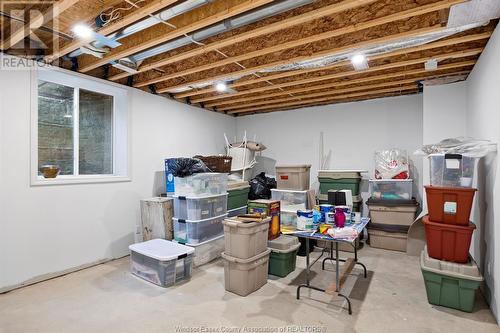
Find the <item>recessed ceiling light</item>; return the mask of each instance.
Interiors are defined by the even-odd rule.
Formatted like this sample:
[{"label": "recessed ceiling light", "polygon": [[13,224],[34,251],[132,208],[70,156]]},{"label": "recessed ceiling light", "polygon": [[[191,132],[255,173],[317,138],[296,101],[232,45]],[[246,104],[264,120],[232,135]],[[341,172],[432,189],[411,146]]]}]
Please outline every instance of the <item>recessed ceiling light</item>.
[{"label": "recessed ceiling light", "polygon": [[220,82],[215,85],[215,87],[216,91],[221,92],[226,92],[228,88],[226,83],[222,82]]},{"label": "recessed ceiling light", "polygon": [[82,24],[78,24],[74,26],[73,26],[72,30],[77,37],[84,39],[88,39],[92,37],[94,32],[89,26]]},{"label": "recessed ceiling light", "polygon": [[351,61],[353,65],[353,67],[357,70],[361,70],[369,68],[366,56],[362,54],[356,54],[351,57]]}]

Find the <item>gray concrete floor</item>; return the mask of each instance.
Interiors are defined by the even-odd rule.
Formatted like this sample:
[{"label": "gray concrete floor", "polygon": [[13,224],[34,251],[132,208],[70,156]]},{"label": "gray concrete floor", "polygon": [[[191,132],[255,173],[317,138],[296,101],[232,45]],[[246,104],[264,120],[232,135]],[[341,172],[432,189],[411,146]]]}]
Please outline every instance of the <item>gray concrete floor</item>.
[{"label": "gray concrete floor", "polygon": [[[349,317],[343,299],[314,291],[303,291],[301,300],[295,300],[296,285],[303,282],[305,262],[302,257],[297,261],[298,269],[284,279],[271,278],[263,288],[245,298],[224,291],[223,263],[219,260],[195,270],[189,282],[167,289],[155,286],[129,274],[128,257],[14,291],[0,296],[0,332],[182,332],[177,328],[187,328],[194,332],[201,332],[205,329],[218,329],[222,332],[252,332],[253,328],[268,330],[253,330],[260,332],[500,332],[499,328],[482,297],[478,295],[474,312],[469,314],[428,304],[417,257],[409,257],[402,253],[375,249],[366,246],[360,252],[360,260],[368,265],[369,277],[364,279],[360,269],[355,269],[345,285],[346,292],[350,294],[353,304],[353,315]],[[313,272],[313,283],[325,287],[334,275],[331,271],[321,271],[321,265],[317,263]]]}]

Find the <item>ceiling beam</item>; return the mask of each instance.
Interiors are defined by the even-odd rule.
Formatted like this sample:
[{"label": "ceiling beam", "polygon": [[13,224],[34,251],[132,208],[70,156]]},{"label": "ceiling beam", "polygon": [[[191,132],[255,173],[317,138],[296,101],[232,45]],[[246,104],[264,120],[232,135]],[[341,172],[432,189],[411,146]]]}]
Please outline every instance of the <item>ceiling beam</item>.
[{"label": "ceiling beam", "polygon": [[[282,92],[273,94],[254,96],[251,98],[241,98],[227,101],[227,106],[217,107],[217,111],[224,111],[232,109],[237,109],[255,105],[260,105],[269,103],[269,98],[279,97],[285,95],[292,94],[309,93],[315,90],[320,90],[365,83],[375,81],[391,79],[403,76],[408,76],[421,74],[436,75],[436,72],[440,72],[446,70],[475,65],[476,60],[469,60],[440,66],[434,71],[428,71],[423,68],[392,73],[384,74],[339,82],[333,82],[326,84],[305,87]],[[287,99],[290,100],[303,98],[304,95],[298,95],[296,96],[291,96],[275,99],[272,101],[283,101]],[[210,108],[217,105],[212,104],[204,104],[204,108]],[[332,92],[340,90],[335,88]],[[414,78],[411,80],[416,80],[419,78]],[[325,92],[321,92],[317,94],[322,94]],[[257,101],[261,99],[265,99],[262,101]],[[354,88],[346,88],[350,90]]]},{"label": "ceiling beam", "polygon": [[[243,109],[263,105],[274,104],[283,102],[287,102],[295,100],[304,100],[304,99],[342,94],[370,89],[392,87],[390,86],[415,83],[418,81],[436,77],[437,76],[443,74],[454,75],[458,73],[467,73],[471,72],[462,70],[458,72],[447,73],[427,72],[426,75],[422,75],[402,80],[377,83],[346,88],[320,92],[287,97],[251,103],[244,105],[229,106],[221,108],[216,108],[217,111],[227,111],[227,113],[237,113],[239,109]],[[474,65],[474,61],[468,65],[454,66],[456,68],[463,67],[470,67]]]},{"label": "ceiling beam", "polygon": [[48,22],[55,19],[62,13],[75,4],[81,0],[60,0],[55,3],[48,9],[42,13],[37,12],[35,16],[30,18],[29,22],[26,22],[24,26],[16,30],[11,32],[9,36],[4,40],[2,42],[0,48],[2,50],[6,50],[14,46],[32,33],[32,30],[36,30]]},{"label": "ceiling beam", "polygon": [[[130,12],[122,18],[114,23],[106,25],[96,32],[105,36],[118,31],[152,14],[169,6],[178,0],[154,0],[154,1],[144,6]],[[73,41],[59,49],[53,54],[44,59],[48,62],[53,62],[58,58],[70,53],[89,43],[87,40],[75,39]]]},{"label": "ceiling beam", "polygon": [[[419,64],[431,59],[436,59],[440,60],[465,57],[480,54],[483,49],[474,49],[472,50],[460,51],[433,57],[426,57],[409,60],[371,67],[365,70],[353,70],[335,73],[328,75],[306,78],[274,85],[255,88],[244,90],[236,93],[232,93],[231,96],[227,96],[226,98],[245,95],[270,90],[280,89],[292,86],[314,83],[327,80],[336,79],[352,75],[370,73],[382,70],[392,69],[394,68]],[[191,99],[191,103],[198,103],[205,102],[210,99],[211,100],[217,99],[213,96],[208,98]]]},{"label": "ceiling beam", "polygon": [[[358,101],[370,100],[379,98],[392,97],[418,93],[418,88],[401,91],[389,92],[377,94],[369,94],[357,97],[346,98],[336,99],[330,101],[318,102],[305,105],[301,106],[301,108],[308,108],[318,106],[328,105]],[[291,106],[289,107],[277,108],[269,110],[258,111],[239,114],[231,114],[234,116],[245,116],[249,115],[269,113],[281,111],[293,110],[298,108]]]},{"label": "ceiling beam", "polygon": [[[298,25],[353,8],[369,4],[378,0],[345,0],[342,2],[327,6],[280,21],[254,29],[250,31],[246,32],[199,47],[195,49],[156,61],[148,64],[144,64],[139,67],[137,71],[139,73],[148,71],[196,56],[232,45],[253,38],[259,37],[266,34],[269,34]],[[124,72],[110,77],[111,80],[115,81],[134,74]]]},{"label": "ceiling beam", "polygon": [[[480,33],[451,38],[417,46],[398,50],[387,53],[374,56],[370,56],[370,60],[380,59],[414,52],[421,51],[458,44],[481,40],[489,38],[493,32],[489,31]],[[341,62],[328,66],[317,68],[297,70],[293,70],[264,76],[260,78],[256,78],[232,83],[228,84],[228,88],[232,89],[243,86],[254,84],[261,82],[267,81],[305,74],[331,69],[347,65],[350,62]],[[216,92],[215,88],[211,86],[207,88],[179,93],[174,96],[177,98],[183,98]],[[225,98],[228,94],[218,95],[218,98]]]},{"label": "ceiling beam", "polygon": [[[135,44],[125,41],[122,46],[112,50],[102,58],[82,65],[80,72],[87,72],[113,61],[135,54],[139,52],[166,42],[203,28],[223,20],[256,8],[269,3],[274,0],[257,0],[235,1],[237,4],[231,7],[227,7],[227,0],[210,3],[183,15],[178,18],[180,23],[176,29],[171,28],[164,25],[169,31],[154,38],[148,39],[141,43]],[[207,11],[206,5],[221,9],[214,14],[201,19],[194,15],[191,20],[185,19],[195,11],[201,15]],[[180,21],[183,16],[184,20]],[[170,20],[173,22],[176,20]],[[155,29],[159,28],[155,26]]]},{"label": "ceiling beam", "polygon": [[347,26],[315,35],[287,42],[251,52],[246,53],[236,56],[226,58],[222,60],[191,68],[165,75],[155,78],[136,83],[134,87],[141,87],[166,81],[179,77],[188,75],[235,63],[273,53],[313,43],[347,34],[356,32],[377,26],[422,15],[450,7],[451,5],[463,2],[466,0],[443,0],[438,2],[425,5],[399,12],[375,19]]},{"label": "ceiling beam", "polygon": [[302,105],[320,102],[328,102],[333,101],[337,99],[342,99],[367,95],[394,92],[402,92],[406,90],[412,90],[418,87],[416,84],[410,84],[397,87],[380,89],[376,90],[371,90],[364,92],[360,92],[348,94],[343,95],[335,97],[330,96],[315,98],[299,101],[295,101],[286,103],[282,103],[274,105],[269,105],[254,107],[249,108],[240,110],[233,112],[226,112],[231,114],[235,113],[240,114],[250,112],[287,107],[292,106],[302,106]]},{"label": "ceiling beam", "polygon": [[[412,30],[401,33],[352,44],[334,49],[325,50],[308,55],[296,57],[285,60],[281,60],[257,66],[217,75],[211,77],[209,81],[217,81],[226,79],[232,76],[242,76],[252,74],[258,71],[273,67],[300,61],[308,60],[334,54],[338,54],[380,44],[388,43],[406,38],[418,36],[428,33],[437,32],[443,30],[442,25],[436,25],[434,26]],[[159,94],[160,93],[170,92],[176,89],[198,84],[202,84],[207,82],[207,78],[204,78],[176,85],[158,89]]]}]

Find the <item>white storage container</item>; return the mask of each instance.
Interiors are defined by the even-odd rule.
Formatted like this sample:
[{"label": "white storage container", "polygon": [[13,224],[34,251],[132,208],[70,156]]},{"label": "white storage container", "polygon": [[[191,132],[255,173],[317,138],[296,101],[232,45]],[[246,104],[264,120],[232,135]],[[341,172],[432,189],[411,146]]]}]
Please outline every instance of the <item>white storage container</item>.
[{"label": "white storage container", "polygon": [[193,262],[193,266],[196,267],[206,264],[220,257],[222,252],[224,251],[225,244],[224,235],[198,244],[186,244],[186,245],[194,248]]},{"label": "white storage container", "polygon": [[247,206],[242,206],[244,207],[237,208],[230,210],[227,211],[227,217],[229,218],[234,217],[238,217],[236,216],[247,214]]},{"label": "white storage container", "polygon": [[174,200],[174,215],[177,219],[194,220],[201,220],[223,215],[227,210],[227,193],[225,194],[203,197],[197,197],[173,196]]},{"label": "white storage container", "polygon": [[129,246],[131,253],[131,270],[133,274],[148,281],[163,287],[168,287],[175,284],[176,282],[190,278],[192,270],[192,262],[194,250],[193,248],[162,239],[154,239],[141,243],[134,244]]},{"label": "white storage container", "polygon": [[472,187],[475,170],[476,158],[465,156],[458,154],[434,154],[429,155],[430,165],[430,184],[434,186],[455,187]]},{"label": "white storage container", "polygon": [[382,180],[369,180],[369,185],[371,196],[371,198],[375,199],[390,200],[408,200],[412,199],[412,191],[413,179],[398,180],[400,179],[384,179]]},{"label": "white storage container", "polygon": [[188,220],[173,218],[174,224],[174,238],[179,242],[185,244],[198,244],[219,237],[223,234],[223,228],[222,221],[226,218],[226,214],[217,217],[201,220]]},{"label": "white storage container", "polygon": [[278,189],[297,190],[308,190],[310,182],[310,171],[311,165],[276,165],[276,175],[277,187]]},{"label": "white storage container", "polygon": [[280,204],[281,210],[293,211],[300,210],[306,210],[307,206],[308,191],[280,190],[282,189],[271,189],[271,200],[279,200]]},{"label": "white storage container", "polygon": [[241,259],[230,256],[224,253],[222,255],[224,263],[225,289],[241,296],[246,296],[259,289],[267,283],[269,257],[271,250],[267,249],[266,251],[248,259]]},{"label": "white storage container", "polygon": [[218,195],[225,194],[227,191],[227,174],[223,173],[199,173],[191,176],[180,178],[182,177],[174,177],[175,195],[179,196],[194,197]]}]

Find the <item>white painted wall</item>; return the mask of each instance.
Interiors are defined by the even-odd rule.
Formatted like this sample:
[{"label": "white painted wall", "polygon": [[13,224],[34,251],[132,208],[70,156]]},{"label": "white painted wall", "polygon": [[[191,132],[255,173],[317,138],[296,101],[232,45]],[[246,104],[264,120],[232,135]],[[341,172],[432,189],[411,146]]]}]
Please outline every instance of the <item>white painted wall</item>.
[{"label": "white painted wall", "polygon": [[[240,138],[246,130],[250,139],[256,135],[258,140],[263,142],[269,148],[262,153],[268,159],[256,167],[256,171],[260,171],[264,163],[267,173],[274,174],[274,160],[279,164],[311,164],[311,183],[317,182],[317,172],[319,168],[319,152],[320,132],[324,132],[324,150],[326,155],[330,150],[332,154],[327,169],[364,169],[370,172],[365,177],[373,177],[374,161],[374,152],[381,149],[400,148],[407,150],[416,167],[412,176],[415,180],[415,190],[420,189],[421,159],[414,159],[413,152],[422,145],[422,94],[401,97],[387,98],[359,102],[313,107],[284,112],[279,112],[241,117],[237,117],[237,131]],[[368,191],[367,181],[363,183],[363,193]],[[420,199],[420,193],[415,194]]]},{"label": "white painted wall", "polygon": [[[465,136],[467,101],[467,86],[466,82],[460,82],[456,83],[436,86],[424,86],[423,101],[423,145],[430,144],[439,142],[444,139]],[[429,165],[428,158],[422,157],[423,168],[422,181],[423,185],[428,185],[430,180]],[[423,205],[425,211],[426,209],[425,191],[423,191]]]},{"label": "white painted wall", "polygon": [[[486,291],[492,310],[498,321],[500,317],[500,202],[500,165],[497,160],[497,153],[482,159],[479,165],[478,180],[478,191],[476,196],[473,220],[479,227],[474,236],[474,250],[476,258],[482,269],[488,287]],[[491,140],[500,144],[500,114],[499,110],[500,102],[500,29],[497,28],[494,32],[467,81],[467,102],[466,125],[466,135],[473,137]]]},{"label": "white painted wall", "polygon": [[136,90],[130,89],[132,182],[54,186],[30,187],[30,73],[26,71],[1,71],[0,76],[0,290],[39,276],[58,272],[105,259],[116,258],[128,254],[128,245],[133,242],[139,215],[139,200],[153,195],[154,173],[163,169],[163,158],[175,156],[190,156],[200,153],[205,154],[222,153],[224,148],[223,132],[234,135],[235,118],[205,111]]}]

